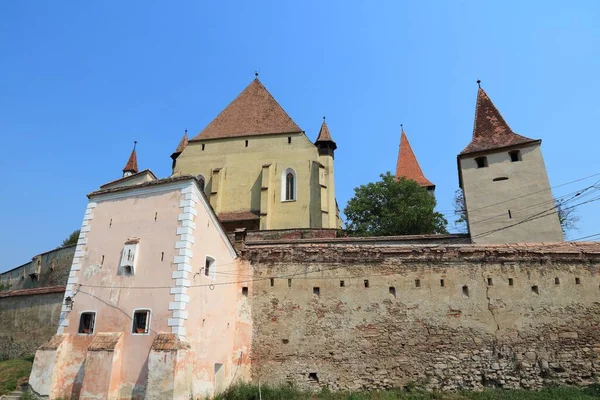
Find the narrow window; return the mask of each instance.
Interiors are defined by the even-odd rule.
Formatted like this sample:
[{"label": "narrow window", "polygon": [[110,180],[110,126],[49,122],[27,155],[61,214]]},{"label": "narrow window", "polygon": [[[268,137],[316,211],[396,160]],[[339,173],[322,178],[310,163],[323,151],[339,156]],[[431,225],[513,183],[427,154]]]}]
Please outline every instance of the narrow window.
[{"label": "narrow window", "polygon": [[507,177],[496,177],[498,178],[494,178],[493,181],[493,182],[504,181],[510,179]]},{"label": "narrow window", "polygon": [[273,287],[274,285],[274,278],[270,278],[270,286]]},{"label": "narrow window", "polygon": [[133,275],[132,270],[132,269],[131,265],[125,265],[123,269],[123,273],[125,276],[129,276]]},{"label": "narrow window", "polygon": [[317,296],[320,296],[320,288],[318,287],[313,287],[313,294]]},{"label": "narrow window", "polygon": [[509,286],[513,286],[514,284],[513,278],[508,278],[508,280]]},{"label": "narrow window", "polygon": [[154,222],[155,221],[156,223],[157,219],[158,212],[155,212]]},{"label": "narrow window", "polygon": [[248,147],[248,140],[245,140],[245,147]]},{"label": "narrow window", "polygon": [[364,286],[365,288],[369,288],[369,280],[364,280]]},{"label": "narrow window", "polygon": [[249,296],[248,295],[248,287],[242,287],[242,295],[245,297]]},{"label": "narrow window", "polygon": [[288,279],[288,287],[291,287],[292,285],[292,279]]},{"label": "narrow window", "polygon": [[206,150],[205,149],[205,144],[202,144],[202,151]]},{"label": "narrow window", "polygon": [[112,219],[110,219],[109,224],[109,228],[112,227]]},{"label": "narrow window", "polygon": [[296,200],[296,191],[297,193],[296,187],[297,183],[296,179],[296,174],[294,170],[290,168],[284,170],[281,178],[282,180],[282,184],[281,201],[287,201]]},{"label": "narrow window", "polygon": [[557,277],[555,277],[555,285],[559,285],[560,283],[560,279]]},{"label": "narrow window", "polygon": [[521,158],[521,154],[519,150],[517,150],[509,152],[511,162],[518,162],[522,160]]},{"label": "narrow window", "polygon": [[288,139],[288,144],[291,144],[292,138],[290,137],[286,138]]},{"label": "narrow window", "polygon": [[206,256],[205,262],[204,275],[208,277],[210,277],[214,279],[216,275],[215,265],[215,261],[212,257]]},{"label": "narrow window", "polygon": [[102,255],[101,260],[101,265],[103,265],[104,259],[104,255]]},{"label": "narrow window", "polygon": [[475,158],[475,160],[478,168],[483,168],[488,167],[487,157],[479,157]]},{"label": "narrow window", "polygon": [[134,334],[146,334],[149,332],[150,318],[150,310],[138,310],[134,312],[132,332]]},{"label": "narrow window", "polygon": [[491,277],[490,279],[488,276],[487,281],[488,286],[492,286],[493,285],[493,281]]},{"label": "narrow window", "polygon": [[205,189],[205,183],[206,181],[203,175],[200,174],[196,176],[196,180],[198,181],[198,185],[201,191],[204,191]]},{"label": "narrow window", "polygon": [[444,287],[445,285],[444,279],[440,279],[440,287]]},{"label": "narrow window", "polygon": [[421,285],[420,279],[415,279],[415,287],[420,287]]},{"label": "narrow window", "polygon": [[95,318],[96,313],[94,312],[85,312],[81,314],[80,318],[80,322],[79,326],[78,333],[83,334],[94,334]]},{"label": "narrow window", "polygon": [[164,261],[164,252],[161,252],[161,262]]},{"label": "narrow window", "polygon": [[469,297],[469,290],[468,286],[464,285],[462,288],[462,292],[464,296]]},{"label": "narrow window", "polygon": [[395,287],[389,287],[389,294],[393,296],[395,299],[396,295],[396,291]]},{"label": "narrow window", "polygon": [[509,219],[513,219],[512,218],[511,210],[509,208],[508,213]]},{"label": "narrow window", "polygon": [[536,294],[537,295],[539,295],[539,289],[537,285],[535,285],[531,287],[532,292]]},{"label": "narrow window", "polygon": [[294,199],[294,177],[292,173],[291,172],[286,175],[286,200],[290,200]]},{"label": "narrow window", "polygon": [[575,282],[578,286],[581,282],[579,277],[578,277],[575,278]]},{"label": "narrow window", "polygon": [[344,280],[340,280],[340,287],[345,287],[345,281]]}]

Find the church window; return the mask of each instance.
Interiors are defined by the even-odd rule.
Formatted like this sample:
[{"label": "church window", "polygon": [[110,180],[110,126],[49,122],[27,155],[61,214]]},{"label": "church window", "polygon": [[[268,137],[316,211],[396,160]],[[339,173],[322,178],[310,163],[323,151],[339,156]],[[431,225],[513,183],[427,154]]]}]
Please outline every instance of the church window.
[{"label": "church window", "polygon": [[83,334],[93,334],[94,332],[95,318],[96,313],[94,312],[82,312],[80,318],[80,322],[79,326],[78,333]]},{"label": "church window", "polygon": [[476,157],[475,160],[477,164],[477,168],[483,168],[488,167],[488,164],[487,157]]},{"label": "church window", "polygon": [[149,330],[150,322],[150,310],[134,310],[133,322],[132,329],[132,334],[148,334]]},{"label": "church window", "polygon": [[209,256],[206,256],[205,261],[204,274],[206,277],[210,277],[211,279],[215,279],[216,277],[216,263],[215,259]]},{"label": "church window", "polygon": [[282,174],[282,201],[293,201],[297,199],[296,194],[297,185],[296,180],[296,174],[294,170],[288,167]]},{"label": "church window", "polygon": [[521,154],[519,150],[517,150],[509,152],[511,162],[515,162],[522,161]]}]

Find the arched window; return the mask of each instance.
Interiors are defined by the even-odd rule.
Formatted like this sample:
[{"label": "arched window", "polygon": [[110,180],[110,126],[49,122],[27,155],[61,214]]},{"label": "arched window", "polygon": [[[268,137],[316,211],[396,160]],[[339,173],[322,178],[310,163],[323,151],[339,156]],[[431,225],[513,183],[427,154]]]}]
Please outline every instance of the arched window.
[{"label": "arched window", "polygon": [[291,201],[296,200],[297,194],[297,183],[296,174],[294,170],[288,167],[282,174],[282,201]]},{"label": "arched window", "polygon": [[199,184],[201,191],[204,191],[205,189],[205,179],[203,175],[201,174],[200,174],[196,176],[196,178]]}]

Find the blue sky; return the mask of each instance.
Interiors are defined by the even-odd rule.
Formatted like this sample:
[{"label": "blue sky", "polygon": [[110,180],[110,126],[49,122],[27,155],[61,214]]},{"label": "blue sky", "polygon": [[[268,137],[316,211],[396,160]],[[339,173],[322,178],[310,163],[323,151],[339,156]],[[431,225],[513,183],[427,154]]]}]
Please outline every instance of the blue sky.
[{"label": "blue sky", "polygon": [[[256,69],[263,83],[312,140],[316,137],[323,114],[338,145],[336,156],[337,198],[342,208],[352,195],[354,187],[377,179],[379,174],[395,168],[401,122],[427,177],[437,185],[438,210],[451,210],[453,193],[457,189],[456,154],[470,142],[478,78],[515,132],[540,139],[552,186],[599,173],[598,148],[600,97],[600,3],[596,1],[561,2],[555,1],[466,2],[462,1],[338,1],[166,2],[144,1],[62,2],[30,1],[0,2],[0,167],[3,175],[0,202],[0,271],[25,263],[34,255],[53,248],[81,224],[88,193],[119,176],[136,139],[140,168],[151,168],[160,178],[170,174],[170,155],[186,128],[193,134],[201,131],[251,80]],[[599,202],[576,208],[581,220],[571,239],[600,232]],[[594,183],[598,177],[555,189],[556,197]]]}]

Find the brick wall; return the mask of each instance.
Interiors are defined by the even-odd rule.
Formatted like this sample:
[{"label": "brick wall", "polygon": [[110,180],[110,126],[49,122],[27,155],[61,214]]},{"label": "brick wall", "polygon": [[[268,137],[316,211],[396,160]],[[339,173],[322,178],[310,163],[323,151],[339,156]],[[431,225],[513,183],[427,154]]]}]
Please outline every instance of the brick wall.
[{"label": "brick wall", "polygon": [[580,244],[476,246],[418,246],[351,244],[338,242],[326,244],[246,244],[244,256],[251,261],[255,272],[251,298],[254,333],[252,356],[252,377],[264,383],[293,383],[303,388],[327,387],[350,390],[399,387],[415,382],[428,388],[450,390],[461,388],[479,389],[485,386],[537,388],[545,383],[584,384],[593,382],[600,371],[600,243]]}]

